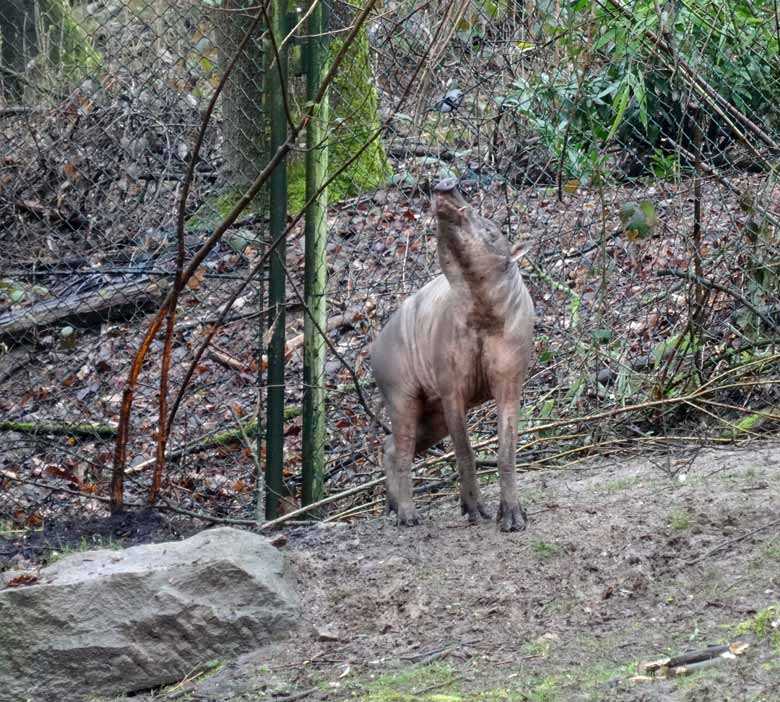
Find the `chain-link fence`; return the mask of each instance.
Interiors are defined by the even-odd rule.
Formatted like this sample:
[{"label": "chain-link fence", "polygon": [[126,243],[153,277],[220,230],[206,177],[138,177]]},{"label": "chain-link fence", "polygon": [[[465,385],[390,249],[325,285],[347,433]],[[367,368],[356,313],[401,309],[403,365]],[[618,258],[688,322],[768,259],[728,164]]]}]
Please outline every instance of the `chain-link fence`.
[{"label": "chain-link fence", "polygon": [[[657,453],[660,466],[673,473],[690,448],[753,438],[777,421],[777,343],[780,307],[776,177],[780,22],[773,2],[529,2],[457,1],[428,3],[392,2],[374,7],[346,53],[338,54],[363,8],[339,2],[328,7],[327,56],[341,61],[331,86],[327,129],[329,192],[327,266],[326,459],[321,478],[328,494],[364,484],[367,489],[333,505],[330,518],[382,508],[380,433],[355,390],[355,378],[375,412],[381,411],[366,361],[367,345],[401,300],[439,272],[428,195],[437,179],[456,176],[468,200],[499,225],[512,244],[537,308],[536,362],[526,385],[518,460],[520,467],[573,466],[586,455],[639,449]],[[190,164],[194,168],[183,214],[184,267],[265,168],[273,152],[267,78],[285,61],[287,90],[284,119],[295,125],[306,113],[307,6],[290,7],[286,31],[272,37],[259,6],[230,2],[40,1],[2,4],[2,106],[0,110],[0,223],[3,248],[0,290],[1,514],[7,522],[30,525],[61,511],[105,510],[119,413],[132,360],[153,316],[174,283],[177,255],[177,211]],[[254,437],[265,422],[265,357],[270,325],[261,258],[271,240],[268,199],[262,190],[220,239],[181,291],[170,363],[171,395],[192,374],[170,432],[162,505],[222,518],[252,519],[256,467],[266,460]],[[295,509],[300,494],[304,263],[303,224],[298,222],[287,237],[285,438],[283,511]],[[136,388],[127,451],[128,503],[142,504],[151,478],[159,420],[160,336],[153,342]],[[288,214],[297,216],[306,200],[306,143],[299,132],[288,153]],[[436,492],[452,478],[446,442],[416,470],[419,492]],[[489,405],[473,413],[471,425],[486,472],[493,466],[494,414]],[[205,129],[196,158],[193,146],[212,98],[246,33],[250,34]],[[210,345],[190,370],[196,351],[211,331]]]}]

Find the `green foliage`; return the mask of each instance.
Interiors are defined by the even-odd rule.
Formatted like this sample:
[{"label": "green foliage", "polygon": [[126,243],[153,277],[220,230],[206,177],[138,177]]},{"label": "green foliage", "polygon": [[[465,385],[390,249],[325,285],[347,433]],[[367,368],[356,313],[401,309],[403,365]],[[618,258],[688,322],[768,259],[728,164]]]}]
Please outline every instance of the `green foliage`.
[{"label": "green foliage", "polygon": [[780,648],[780,605],[772,605],[758,612],[753,618],[740,623],[736,628],[737,635],[742,635],[750,633],[754,634],[760,638],[765,639],[771,642],[773,646]]},{"label": "green foliage", "polygon": [[679,153],[665,153],[662,149],[655,148],[650,158],[649,167],[650,173],[653,178],[668,181],[675,181],[679,179],[681,174],[681,165]]},{"label": "green foliage", "polygon": [[[222,190],[207,195],[200,206],[186,221],[187,230],[210,230],[217,226],[233,209],[244,194],[245,188],[238,186],[230,186]],[[242,213],[241,218],[250,217],[255,214],[264,212],[262,197],[258,196]]]},{"label": "green foliage", "polygon": [[761,558],[772,561],[780,562],[780,539],[776,539],[766,544],[762,549],[761,554]]},{"label": "green foliage", "polygon": [[[676,144],[691,149],[693,118],[689,108],[690,97],[702,98],[680,79],[679,60],[686,63],[723,97],[749,116],[758,114],[775,126],[780,123],[780,115],[774,99],[777,71],[771,57],[778,55],[773,3],[723,0],[694,0],[684,3],[663,4],[664,10],[659,14],[655,0],[623,4],[631,13],[626,17],[609,3],[580,0],[562,8],[554,3],[537,3],[539,42],[549,41],[552,35],[563,53],[552,72],[532,71],[509,85],[505,93],[497,98],[499,109],[510,114],[517,132],[533,132],[545,144],[554,160],[562,160],[565,176],[585,181],[592,180],[594,159],[617,141],[633,157],[617,164],[629,176],[651,173],[656,177],[673,178],[679,175],[680,162],[666,154]],[[716,153],[733,139],[730,129],[705,102],[701,122],[705,147]],[[670,40],[676,56],[668,55],[648,37],[648,31]],[[565,155],[563,134],[567,133]]]},{"label": "green foliage", "polygon": [[347,683],[347,689],[352,691],[356,698],[368,702],[464,702],[465,698],[460,694],[457,677],[452,666],[439,663],[415,666],[383,675],[372,680],[355,680]]},{"label": "green foliage", "polygon": [[761,426],[766,421],[766,415],[762,413],[760,414],[750,414],[746,415],[732,425],[732,435],[734,439],[742,438],[744,434],[750,434]]},{"label": "green foliage", "polygon": [[678,509],[671,512],[669,516],[669,526],[673,529],[679,531],[684,531],[689,529],[691,525],[691,518],[689,513],[684,510]]},{"label": "green foliage", "polygon": [[531,544],[531,549],[534,556],[540,560],[549,560],[559,555],[560,555],[561,550],[558,545],[540,540],[534,540]]},{"label": "green foliage", "polygon": [[0,304],[19,304],[23,302],[29,302],[50,297],[50,293],[47,288],[39,285],[31,284],[11,279],[0,279]]}]

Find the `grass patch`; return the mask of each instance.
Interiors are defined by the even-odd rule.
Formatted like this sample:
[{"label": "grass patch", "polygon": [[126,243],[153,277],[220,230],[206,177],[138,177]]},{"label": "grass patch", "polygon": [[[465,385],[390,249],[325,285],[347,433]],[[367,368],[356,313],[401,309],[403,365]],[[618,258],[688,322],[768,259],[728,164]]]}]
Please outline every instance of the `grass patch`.
[{"label": "grass patch", "polygon": [[761,559],[771,561],[780,562],[780,540],[774,539],[763,546],[761,550],[760,557]]},{"label": "grass patch", "polygon": [[560,698],[560,692],[557,680],[553,677],[545,677],[533,681],[523,692],[523,696],[517,699],[526,700],[530,702],[554,702]]},{"label": "grass patch", "polygon": [[617,494],[637,485],[641,482],[640,478],[637,475],[636,476],[624,478],[607,481],[604,487],[606,494],[611,495]]},{"label": "grass patch", "polygon": [[344,692],[351,694],[351,698],[365,702],[557,702],[564,699],[560,696],[559,681],[555,676],[523,676],[521,672],[509,675],[505,683],[497,687],[479,690],[479,685],[466,685],[457,669],[447,663],[435,663],[430,665],[416,666],[379,676],[372,680],[356,679],[345,685]]},{"label": "grass patch", "polygon": [[25,526],[10,520],[0,520],[0,537],[11,537],[29,533],[42,531],[43,527],[41,526]]},{"label": "grass patch", "polygon": [[23,533],[24,530],[16,527],[12,522],[8,521],[0,521],[0,537],[7,537]]},{"label": "grass patch", "polygon": [[105,549],[116,550],[121,550],[123,547],[121,543],[115,542],[111,536],[105,537],[98,535],[93,535],[92,537],[82,536],[78,545],[65,544],[60,549],[51,551],[45,562],[47,566],[55,563],[71,555],[88,552],[88,551]]},{"label": "grass patch", "polygon": [[767,640],[775,647],[780,649],[780,604],[770,606],[760,611],[751,619],[741,622],[734,628],[737,635],[753,634],[762,639]]},{"label": "grass patch", "polygon": [[531,551],[536,558],[540,560],[549,560],[560,555],[561,550],[559,546],[553,543],[549,543],[541,540],[535,540],[531,542]]},{"label": "grass patch", "polygon": [[367,680],[356,679],[345,684],[345,690],[363,702],[466,702],[466,698],[462,695],[457,674],[452,666],[442,663],[435,663],[430,665],[415,666]]},{"label": "grass patch", "polygon": [[548,657],[551,651],[554,640],[543,636],[535,640],[527,642],[521,646],[520,652],[523,658],[544,658]]},{"label": "grass patch", "polygon": [[669,525],[672,529],[680,531],[688,530],[691,526],[691,515],[685,510],[678,509],[673,511],[669,514],[668,521]]}]

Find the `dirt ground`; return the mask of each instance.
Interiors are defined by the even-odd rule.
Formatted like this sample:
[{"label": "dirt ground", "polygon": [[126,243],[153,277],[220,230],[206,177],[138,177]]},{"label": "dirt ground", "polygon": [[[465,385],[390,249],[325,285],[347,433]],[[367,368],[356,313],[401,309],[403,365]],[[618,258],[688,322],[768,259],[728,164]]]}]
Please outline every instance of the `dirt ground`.
[{"label": "dirt ground", "polygon": [[[288,529],[284,549],[303,602],[302,627],[288,640],[229,663],[193,683],[135,697],[141,700],[165,699],[229,701],[360,700],[367,702],[426,702],[602,700],[780,701],[780,445],[707,451],[665,462],[655,459],[595,459],[576,470],[522,475],[521,486],[531,523],[526,533],[501,534],[493,523],[466,526],[454,498],[441,498],[423,511],[423,526],[398,530],[388,517]],[[685,677],[668,680],[633,681],[639,663],[735,640],[748,641],[751,646],[741,655]],[[177,529],[161,521],[140,539],[171,538]],[[495,505],[497,485],[488,483],[485,496]]]}]

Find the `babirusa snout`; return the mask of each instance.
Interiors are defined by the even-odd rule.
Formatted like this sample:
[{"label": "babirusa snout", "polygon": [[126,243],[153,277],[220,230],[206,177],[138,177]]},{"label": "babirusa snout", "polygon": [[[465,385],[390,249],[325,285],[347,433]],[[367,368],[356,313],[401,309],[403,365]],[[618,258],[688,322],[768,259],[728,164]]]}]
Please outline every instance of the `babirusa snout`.
[{"label": "babirusa snout", "polygon": [[456,190],[458,182],[456,178],[452,177],[441,180],[435,187],[434,190],[437,193],[449,193]]},{"label": "babirusa snout", "polygon": [[460,226],[469,209],[468,205],[458,189],[458,182],[456,178],[448,178],[439,182],[434,188],[435,196],[435,213],[440,223],[449,223],[455,226]]}]

